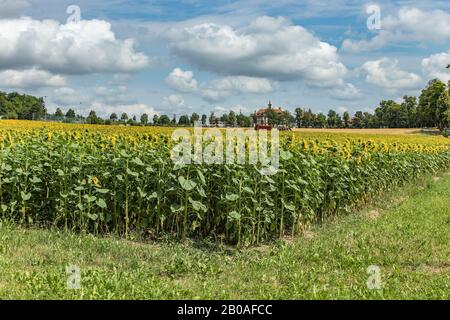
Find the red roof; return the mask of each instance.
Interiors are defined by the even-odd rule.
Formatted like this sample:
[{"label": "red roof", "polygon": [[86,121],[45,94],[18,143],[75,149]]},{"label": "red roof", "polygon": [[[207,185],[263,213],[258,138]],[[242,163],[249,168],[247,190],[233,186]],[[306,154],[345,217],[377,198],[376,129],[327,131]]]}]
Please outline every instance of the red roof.
[{"label": "red roof", "polygon": [[[267,112],[268,108],[262,108],[255,112],[256,116],[262,116]],[[279,107],[278,108],[274,108],[270,109],[273,110],[275,112],[280,114],[284,112],[285,111],[281,108]]]}]

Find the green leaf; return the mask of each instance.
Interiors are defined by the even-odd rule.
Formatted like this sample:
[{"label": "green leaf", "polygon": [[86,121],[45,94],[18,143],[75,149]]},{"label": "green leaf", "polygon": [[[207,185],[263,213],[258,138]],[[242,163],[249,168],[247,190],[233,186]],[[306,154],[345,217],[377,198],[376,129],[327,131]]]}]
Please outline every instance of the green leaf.
[{"label": "green leaf", "polygon": [[197,170],[198,175],[202,184],[202,185],[206,185],[206,180],[204,174],[199,170]]},{"label": "green leaf", "polygon": [[131,175],[135,177],[137,177],[140,175],[136,172],[134,172],[128,168],[126,170],[127,174]]},{"label": "green leaf", "polygon": [[254,194],[254,192],[251,188],[247,187],[244,187],[243,190],[248,193],[250,194]]},{"label": "green leaf", "polygon": [[137,189],[141,198],[145,198],[147,194],[148,193],[143,192],[141,188],[139,187],[137,187]]},{"label": "green leaf", "polygon": [[281,159],[286,160],[288,160],[292,158],[293,156],[291,152],[290,151],[280,150],[280,155]]},{"label": "green leaf", "polygon": [[33,183],[39,183],[43,181],[39,178],[35,176],[34,176],[29,180]]},{"label": "green leaf", "polygon": [[207,196],[204,190],[200,185],[199,187],[198,185],[197,190],[200,196],[204,198],[207,197]]},{"label": "green leaf", "polygon": [[153,192],[151,195],[147,196],[148,201],[149,200],[158,198],[157,197],[157,192]]},{"label": "green leaf", "polygon": [[205,212],[207,211],[207,207],[205,205],[198,201],[196,201],[189,197],[189,199],[188,200],[195,212],[196,211],[201,211]]},{"label": "green leaf", "polygon": [[183,176],[179,176],[178,179],[179,182],[181,186],[185,191],[189,191],[193,190],[196,186],[196,183],[194,181],[187,179],[186,180]]},{"label": "green leaf", "polygon": [[141,166],[145,166],[145,165],[142,161],[142,160],[136,157],[136,158],[133,159],[133,162],[138,165]]},{"label": "green leaf", "polygon": [[107,208],[107,204],[106,203],[103,199],[99,198],[96,202],[96,203],[99,207],[103,209]]},{"label": "green leaf", "polygon": [[131,157],[132,156],[128,154],[125,150],[121,150],[120,153],[121,156],[127,158]]},{"label": "green leaf", "polygon": [[31,197],[31,193],[26,193],[22,191],[21,192],[21,196],[23,201],[26,201],[30,199]]},{"label": "green leaf", "polygon": [[91,202],[93,202],[98,198],[94,196],[84,195],[84,197],[89,203]]},{"label": "green leaf", "polygon": [[88,217],[92,220],[94,221],[98,219],[98,215],[96,214],[88,214]]},{"label": "green leaf", "polygon": [[184,209],[184,206],[177,204],[173,205],[171,205],[170,208],[171,212],[174,213],[181,211]]},{"label": "green leaf", "polygon": [[105,194],[109,192],[111,190],[107,189],[98,189],[97,187],[96,192],[97,192],[101,194]]},{"label": "green leaf", "polygon": [[295,205],[290,203],[286,203],[283,198],[282,200],[281,200],[285,208],[289,211],[294,212],[295,210]]},{"label": "green leaf", "polygon": [[228,214],[228,218],[231,220],[237,220],[237,221],[241,219],[241,215],[236,211],[232,211]]},{"label": "green leaf", "polygon": [[233,202],[239,199],[240,197],[239,195],[235,194],[228,193],[227,195],[226,193],[226,199],[229,201],[233,201]]}]

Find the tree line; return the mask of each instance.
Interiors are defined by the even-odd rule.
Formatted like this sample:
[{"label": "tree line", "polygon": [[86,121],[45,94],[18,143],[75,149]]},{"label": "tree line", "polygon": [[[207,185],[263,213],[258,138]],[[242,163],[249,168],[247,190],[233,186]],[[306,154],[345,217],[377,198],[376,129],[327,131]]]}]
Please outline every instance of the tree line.
[{"label": "tree line", "polygon": [[[446,84],[437,79],[430,81],[422,91],[419,97],[409,96],[404,96],[402,101],[398,102],[391,100],[382,100],[373,112],[356,111],[352,116],[347,112],[340,114],[331,108],[327,114],[321,113],[315,113],[309,108],[296,108],[293,116],[287,111],[277,112],[273,109],[267,109],[266,114],[269,125],[283,125],[301,127],[334,128],[398,128],[437,127],[441,130],[450,126],[450,81]],[[154,115],[150,118],[148,114],[144,113],[137,119],[136,115],[130,116],[124,112],[120,114],[113,113],[107,118],[99,117],[95,110],[91,110],[87,117],[78,114],[71,108],[64,113],[59,106],[53,114],[48,114],[45,106],[44,99],[25,94],[0,92],[0,114],[2,118],[38,120],[47,119],[68,122],[79,122],[95,124],[118,124],[141,125],[178,126],[191,126],[197,121],[201,121],[202,125],[219,125],[233,127],[251,127],[256,121],[256,114],[245,115],[241,112],[237,113],[233,111],[217,116],[213,112],[209,115],[193,113],[170,118],[166,115]]]},{"label": "tree line", "polygon": [[47,112],[43,98],[24,94],[20,94],[16,92],[9,93],[1,92],[0,90],[0,115],[5,118],[14,119],[26,119],[30,120],[37,119],[45,115]]},{"label": "tree line", "polygon": [[344,112],[342,116],[332,109],[328,111],[327,115],[321,113],[315,114],[309,109],[299,108],[295,109],[295,124],[297,127],[342,128],[405,128],[428,127],[437,127],[440,129],[448,128],[450,123],[450,82],[446,84],[437,79],[430,81],[422,91],[419,97],[409,96],[404,96],[402,101],[398,102],[391,100],[382,100],[373,113],[369,112],[357,111],[351,117],[348,112]]}]

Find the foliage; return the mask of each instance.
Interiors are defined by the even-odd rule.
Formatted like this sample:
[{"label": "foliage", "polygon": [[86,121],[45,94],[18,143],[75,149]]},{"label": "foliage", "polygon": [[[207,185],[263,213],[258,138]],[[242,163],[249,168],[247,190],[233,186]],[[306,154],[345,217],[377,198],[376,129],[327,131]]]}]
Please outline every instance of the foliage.
[{"label": "foliage", "polygon": [[0,115],[3,115],[9,118],[28,119],[38,119],[46,114],[46,110],[43,98],[39,98],[29,95],[22,95],[16,92],[9,93],[5,93],[0,91]]},{"label": "foliage", "polygon": [[279,172],[273,176],[260,175],[260,165],[196,165],[174,165],[169,156],[173,145],[170,128],[120,127],[54,124],[33,122],[1,121],[0,189],[1,217],[25,224],[49,224],[71,230],[98,233],[112,232],[128,237],[131,231],[146,236],[158,236],[172,234],[180,238],[193,237],[211,237],[231,243],[245,244],[258,243],[280,237],[297,234],[310,225],[347,212],[361,203],[368,201],[380,193],[429,173],[448,168],[450,164],[450,144],[442,137],[371,136],[319,134],[305,134],[285,132],[281,135],[282,152]]},{"label": "foliage", "polygon": [[[443,176],[438,182],[426,181],[409,185],[384,195],[375,206],[322,226],[314,226],[305,236],[256,247],[232,248],[224,244],[202,241],[177,243],[168,239],[159,240],[156,244],[149,242],[123,241],[114,237],[103,237],[37,228],[22,228],[5,223],[0,224],[0,265],[1,275],[0,300],[19,299],[222,299],[381,299],[450,299],[450,276],[448,260],[450,261],[448,202],[450,195],[450,176]],[[371,265],[380,266],[382,291],[367,289],[367,268]],[[81,290],[68,290],[66,267],[71,265],[79,266],[81,278]]]}]

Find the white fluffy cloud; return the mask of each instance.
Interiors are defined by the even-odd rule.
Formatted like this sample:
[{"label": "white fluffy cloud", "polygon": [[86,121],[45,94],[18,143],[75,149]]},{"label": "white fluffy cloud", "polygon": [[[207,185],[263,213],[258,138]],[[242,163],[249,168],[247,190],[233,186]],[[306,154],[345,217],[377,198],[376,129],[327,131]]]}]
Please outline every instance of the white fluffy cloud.
[{"label": "white fluffy cloud", "polygon": [[277,84],[267,79],[242,76],[229,76],[221,79],[215,80],[208,84],[206,84],[201,87],[201,95],[207,102],[216,102],[233,94],[246,93],[265,93],[272,92]]},{"label": "white fluffy cloud", "polygon": [[449,51],[432,55],[429,57],[422,60],[422,66],[424,74],[430,79],[437,78],[445,82],[450,81],[450,70],[446,68],[449,63],[450,65],[450,49]]},{"label": "white fluffy cloud", "polygon": [[51,99],[53,103],[63,107],[72,107],[85,109],[88,106],[97,104],[102,106],[106,105],[110,106],[127,105],[132,105],[136,104],[136,98],[128,93],[128,88],[122,84],[118,86],[107,86],[84,87],[75,89],[70,87],[63,87],[54,90]]},{"label": "white fluffy cloud", "polygon": [[398,61],[387,58],[383,58],[381,59],[367,62],[363,64],[362,68],[366,74],[366,81],[371,84],[393,91],[399,89],[416,89],[423,85],[422,77],[414,73],[401,70],[398,66]]},{"label": "white fluffy cloud", "polygon": [[192,71],[184,71],[179,68],[175,68],[169,75],[166,79],[167,85],[173,89],[182,92],[194,92],[198,89],[198,85],[196,80],[194,79],[194,75]]},{"label": "white fluffy cloud", "polygon": [[144,113],[148,114],[150,118],[154,115],[159,113],[152,107],[146,104],[140,103],[135,104],[115,105],[108,105],[101,103],[95,102],[85,108],[86,114],[91,110],[95,110],[98,116],[109,117],[111,113],[116,113],[119,117],[124,112],[128,114],[129,118],[135,115],[138,116]]},{"label": "white fluffy cloud", "polygon": [[[169,87],[179,92],[192,93],[200,96],[205,100],[209,102],[215,102],[228,97],[233,94],[246,93],[265,93],[273,91],[277,83],[267,79],[244,76],[228,76],[199,85],[192,71],[185,71],[179,68],[175,68],[166,78],[166,82]],[[180,96],[176,95],[172,95],[163,99],[163,103],[166,105],[174,106],[174,100]]]},{"label": "white fluffy cloud", "polygon": [[163,106],[165,106],[175,108],[181,107],[185,105],[185,102],[182,96],[178,95],[168,95],[170,96],[163,97]]},{"label": "white fluffy cloud", "polygon": [[0,71],[0,87],[11,88],[25,88],[48,87],[52,87],[63,86],[67,84],[65,78],[59,75],[53,75],[46,71],[35,68],[29,68],[31,69],[19,70],[8,70]]},{"label": "white fluffy cloud", "polygon": [[98,20],[82,20],[78,23],[61,24],[52,20],[34,20],[28,17],[24,17],[16,19],[0,19],[0,69],[10,69],[30,67],[34,67],[54,73],[67,74],[110,73],[133,72],[149,66],[150,60],[146,55],[135,51],[135,43],[134,39],[117,40],[109,22]]},{"label": "white fluffy cloud", "polygon": [[341,85],[334,88],[329,91],[330,95],[335,98],[341,100],[355,100],[361,98],[362,94],[360,90],[352,84],[351,83],[347,83],[342,85]]},{"label": "white fluffy cloud", "polygon": [[346,67],[340,62],[336,47],[321,41],[301,26],[293,25],[287,20],[283,18],[260,17],[246,28],[235,29],[227,25],[220,25],[209,23],[171,30],[166,34],[171,43],[171,47],[174,52],[189,62],[202,68],[216,73],[235,76],[259,77],[280,80],[303,80],[310,84],[331,83],[341,82],[347,71]]},{"label": "white fluffy cloud", "polygon": [[63,87],[54,90],[51,96],[54,103],[60,106],[66,106],[77,107],[81,104],[88,102],[91,98],[90,95],[85,92],[81,92],[69,87]]},{"label": "white fluffy cloud", "polygon": [[341,47],[345,50],[358,52],[378,49],[390,44],[396,44],[409,42],[424,43],[445,43],[450,37],[450,14],[441,10],[424,11],[416,8],[403,7],[399,9],[396,15],[383,18],[381,24],[382,30],[378,31],[377,35],[369,40],[355,40],[345,39]]}]

